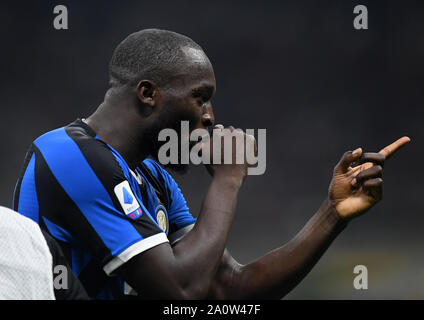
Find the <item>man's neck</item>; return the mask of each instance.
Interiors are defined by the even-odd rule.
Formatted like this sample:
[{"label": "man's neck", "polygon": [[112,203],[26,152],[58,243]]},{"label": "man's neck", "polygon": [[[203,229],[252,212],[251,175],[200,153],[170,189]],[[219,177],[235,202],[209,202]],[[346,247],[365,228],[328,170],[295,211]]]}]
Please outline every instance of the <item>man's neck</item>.
[{"label": "man's neck", "polygon": [[[114,148],[125,160],[133,171],[148,155],[148,151],[141,149],[143,145],[143,136],[140,124],[140,121],[138,124],[136,117],[131,117],[129,109],[124,111],[123,108],[129,108],[129,106],[111,106],[103,103],[92,116],[86,119],[86,124],[90,126],[99,137],[103,141]],[[123,111],[121,112],[116,112],[118,109]]]}]

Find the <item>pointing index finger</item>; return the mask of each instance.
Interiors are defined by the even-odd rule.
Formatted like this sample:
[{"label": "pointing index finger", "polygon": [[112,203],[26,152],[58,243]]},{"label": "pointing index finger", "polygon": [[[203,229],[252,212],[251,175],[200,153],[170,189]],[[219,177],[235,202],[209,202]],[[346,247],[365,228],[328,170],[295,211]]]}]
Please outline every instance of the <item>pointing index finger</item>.
[{"label": "pointing index finger", "polygon": [[379,151],[379,153],[384,155],[387,160],[391,155],[392,155],[399,149],[412,140],[409,137],[405,136],[401,138]]}]

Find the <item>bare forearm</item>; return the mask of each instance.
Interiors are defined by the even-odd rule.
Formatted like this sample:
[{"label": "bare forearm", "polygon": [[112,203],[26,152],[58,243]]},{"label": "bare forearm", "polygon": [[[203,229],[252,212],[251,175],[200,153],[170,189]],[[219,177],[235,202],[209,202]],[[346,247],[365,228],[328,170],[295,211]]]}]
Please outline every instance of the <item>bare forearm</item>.
[{"label": "bare forearm", "polygon": [[363,153],[361,148],[345,152],[333,171],[333,176],[329,190],[329,200],[325,201],[319,210],[293,240],[284,246],[245,266],[241,266],[230,257],[224,257],[221,267],[211,291],[210,296],[216,298],[281,298],[293,289],[307,274],[346,225],[348,221],[364,213],[382,199],[382,169],[384,162],[398,149],[410,142],[410,137],[403,137],[384,148],[378,153]]},{"label": "bare forearm", "polygon": [[345,228],[346,222],[342,221],[328,201],[325,201],[318,211],[298,234],[287,244],[271,252],[254,262],[238,268],[233,274],[231,293],[233,298],[279,299],[283,297],[295,287],[310,271],[340,232]]},{"label": "bare forearm", "polygon": [[[138,255],[123,265],[118,272],[136,291],[149,291],[149,298],[174,299],[199,299],[206,298],[209,293],[222,259],[230,228],[233,221],[237,201],[238,193],[243,181],[247,175],[248,167],[247,160],[240,164],[236,161],[244,148],[247,140],[255,141],[253,137],[231,127],[229,130],[224,130],[223,126],[214,127],[213,143],[209,146],[201,145],[201,149],[211,147],[210,158],[215,160],[215,155],[221,156],[220,164],[211,164],[208,168],[213,177],[211,185],[203,202],[200,214],[193,229],[172,247],[167,243],[156,246]],[[224,153],[229,151],[224,148],[226,139],[232,141],[232,164],[227,163]],[[221,150],[215,148],[215,141],[220,141]]]},{"label": "bare forearm", "polygon": [[180,268],[189,278],[187,286],[194,285],[196,291],[195,295],[200,297],[205,296],[220,264],[227,240],[230,228],[233,221],[237,200],[238,192],[241,186],[242,178],[222,175],[221,175],[214,178],[202,205],[200,214],[194,228],[173,248],[174,254]]}]

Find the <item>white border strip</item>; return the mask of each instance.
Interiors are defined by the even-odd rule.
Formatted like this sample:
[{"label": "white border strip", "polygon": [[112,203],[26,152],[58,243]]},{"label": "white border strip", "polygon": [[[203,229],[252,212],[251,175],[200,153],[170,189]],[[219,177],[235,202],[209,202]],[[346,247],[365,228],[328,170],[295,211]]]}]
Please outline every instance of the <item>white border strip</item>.
[{"label": "white border strip", "polygon": [[163,243],[169,242],[169,241],[165,233],[158,233],[158,234],[151,236],[136,243],[127,248],[127,249],[114,258],[103,267],[103,269],[108,276],[109,276],[118,268],[127,262],[132,258],[137,255],[151,248]]}]

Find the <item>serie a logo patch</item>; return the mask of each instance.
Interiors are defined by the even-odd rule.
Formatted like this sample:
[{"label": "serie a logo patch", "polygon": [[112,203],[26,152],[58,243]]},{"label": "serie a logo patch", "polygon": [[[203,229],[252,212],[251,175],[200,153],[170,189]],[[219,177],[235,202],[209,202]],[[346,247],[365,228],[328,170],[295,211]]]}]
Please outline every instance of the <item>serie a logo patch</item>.
[{"label": "serie a logo patch", "polygon": [[124,181],[117,185],[114,189],[115,194],[119,201],[125,214],[132,219],[136,219],[142,215],[142,211],[141,207],[133,193],[130,186],[128,181]]}]

